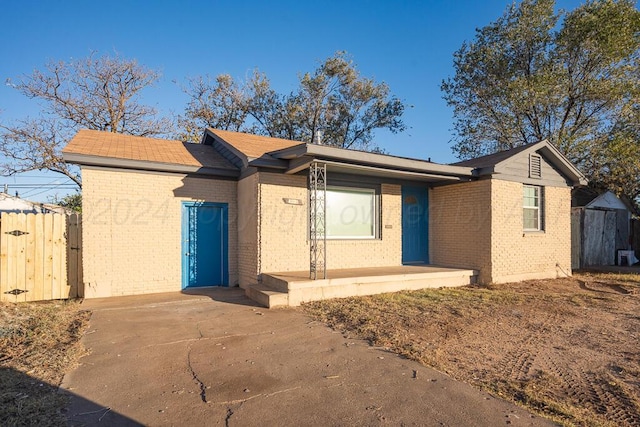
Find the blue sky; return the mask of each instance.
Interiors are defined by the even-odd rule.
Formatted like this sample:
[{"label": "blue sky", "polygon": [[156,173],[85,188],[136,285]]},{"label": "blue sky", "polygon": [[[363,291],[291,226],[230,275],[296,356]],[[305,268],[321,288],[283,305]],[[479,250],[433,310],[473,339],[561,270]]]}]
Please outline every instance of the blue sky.
[{"label": "blue sky", "polygon": [[[453,54],[465,40],[473,40],[475,30],[497,19],[509,4],[509,0],[407,1],[226,1],[60,1],[6,0],[0,15],[0,77],[3,83],[7,78],[16,79],[43,66],[48,60],[65,60],[87,57],[92,51],[137,59],[143,65],[161,71],[161,80],[143,93],[143,102],[153,105],[163,113],[181,113],[187,101],[179,86],[188,76],[227,73],[242,79],[255,67],[267,74],[276,91],[288,93],[296,87],[298,74],[314,70],[321,61],[340,50],[348,51],[362,75],[388,84],[392,92],[409,106],[403,116],[408,129],[400,134],[377,132],[375,141],[391,154],[448,163],[456,160],[450,148],[452,113],[442,98],[440,82],[453,74]],[[0,120],[8,120],[38,114],[38,103],[23,97],[4,83],[0,88]],[[15,191],[11,186],[17,183],[64,183],[66,179],[36,171],[24,177],[0,178],[0,185],[9,184],[10,194]],[[60,195],[67,193],[63,186],[51,191],[39,189],[21,190],[22,197],[44,200],[56,192]],[[580,0],[557,0],[557,7],[571,10],[580,4]]]}]

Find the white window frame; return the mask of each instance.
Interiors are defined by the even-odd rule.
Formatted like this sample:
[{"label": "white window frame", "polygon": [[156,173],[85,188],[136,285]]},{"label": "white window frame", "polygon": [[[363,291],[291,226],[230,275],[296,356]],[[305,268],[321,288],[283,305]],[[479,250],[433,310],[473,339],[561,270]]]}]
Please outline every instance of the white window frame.
[{"label": "white window frame", "polygon": [[[526,232],[538,232],[543,231],[543,187],[535,185],[530,185],[524,184],[523,189],[523,230]],[[536,211],[537,215],[537,228],[527,228],[525,222],[525,211],[531,211]],[[528,205],[526,204],[525,191],[527,188],[531,188],[535,190],[534,200],[537,200],[537,206]]]},{"label": "white window frame", "polygon": [[[327,212],[326,223],[327,240],[374,240],[379,238],[379,217],[380,213],[378,199],[376,190],[372,188],[341,186],[326,186],[327,195],[326,208]],[[347,235],[330,235],[329,213],[330,205],[328,193],[333,192],[363,193],[371,196],[372,204],[372,234],[367,236]],[[342,211],[344,213],[344,207]]]}]

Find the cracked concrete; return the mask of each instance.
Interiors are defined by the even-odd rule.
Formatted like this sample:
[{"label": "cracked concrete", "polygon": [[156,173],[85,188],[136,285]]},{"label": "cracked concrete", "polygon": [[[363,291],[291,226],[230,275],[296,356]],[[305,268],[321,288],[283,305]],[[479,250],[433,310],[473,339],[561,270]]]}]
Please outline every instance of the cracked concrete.
[{"label": "cracked concrete", "polygon": [[66,376],[61,387],[73,396],[67,414],[70,425],[216,425],[233,426],[256,425],[433,425],[446,426],[551,425],[520,408],[453,380],[445,375],[356,340],[348,339],[294,310],[263,310],[244,297],[243,290],[236,289],[203,289],[199,295],[163,294],[84,301],[84,305],[93,311],[89,330],[82,340],[92,353],[81,360],[82,365]]},{"label": "cracked concrete", "polygon": [[200,395],[201,399],[204,403],[208,403],[207,396],[207,386],[202,382],[193,368],[191,361],[191,349],[189,349],[187,356],[187,364],[190,372],[191,372],[193,380],[198,384],[200,391]]}]

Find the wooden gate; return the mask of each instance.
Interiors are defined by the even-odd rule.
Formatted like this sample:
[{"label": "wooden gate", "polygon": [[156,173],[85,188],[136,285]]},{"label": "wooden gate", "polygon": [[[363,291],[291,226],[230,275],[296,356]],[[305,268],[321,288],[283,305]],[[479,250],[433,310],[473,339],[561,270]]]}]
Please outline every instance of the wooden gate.
[{"label": "wooden gate", "polygon": [[0,219],[0,301],[18,302],[76,298],[82,290],[81,245],[81,221],[79,215],[49,214],[28,214],[2,213]]},{"label": "wooden gate", "polygon": [[571,222],[572,254],[572,269],[604,265],[614,265],[616,261],[616,251],[621,248],[616,246],[619,230],[616,210],[608,209],[572,208]]}]

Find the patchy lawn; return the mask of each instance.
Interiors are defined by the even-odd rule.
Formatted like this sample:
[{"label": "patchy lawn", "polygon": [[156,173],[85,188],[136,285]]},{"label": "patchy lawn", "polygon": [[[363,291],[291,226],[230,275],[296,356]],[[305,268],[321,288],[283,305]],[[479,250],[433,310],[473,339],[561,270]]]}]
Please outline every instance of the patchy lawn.
[{"label": "patchy lawn", "polygon": [[306,312],[348,335],[352,334],[444,372],[454,377],[524,406],[535,412],[567,425],[607,426],[640,425],[640,274],[581,274],[568,279],[538,280],[484,287],[451,288],[399,293],[310,303],[303,306]]},{"label": "patchy lawn", "polygon": [[0,426],[66,425],[66,421],[61,411],[66,405],[66,398],[56,391],[65,373],[76,365],[77,361],[85,352],[79,341],[85,329],[90,316],[89,312],[80,310],[79,304],[75,302],[45,302],[41,303],[0,303]]}]

